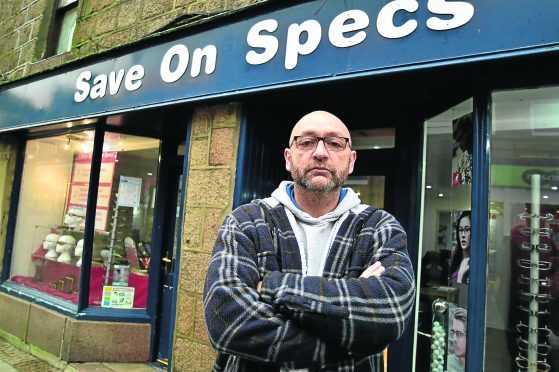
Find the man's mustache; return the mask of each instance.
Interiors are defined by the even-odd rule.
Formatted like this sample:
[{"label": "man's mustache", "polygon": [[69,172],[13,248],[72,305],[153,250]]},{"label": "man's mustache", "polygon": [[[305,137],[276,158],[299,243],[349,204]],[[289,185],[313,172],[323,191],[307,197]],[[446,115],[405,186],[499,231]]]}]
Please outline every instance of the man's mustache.
[{"label": "man's mustache", "polygon": [[310,171],[315,168],[321,168],[326,170],[330,172],[331,173],[335,173],[335,171],[329,167],[323,164],[317,163],[313,164],[312,164],[306,167],[305,166],[304,172],[306,173]]}]

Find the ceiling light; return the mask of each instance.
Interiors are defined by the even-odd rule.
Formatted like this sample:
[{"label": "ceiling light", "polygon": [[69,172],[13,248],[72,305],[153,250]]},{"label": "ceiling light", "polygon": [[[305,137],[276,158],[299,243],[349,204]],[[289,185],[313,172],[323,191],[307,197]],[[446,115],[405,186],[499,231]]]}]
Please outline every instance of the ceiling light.
[{"label": "ceiling light", "polygon": [[439,193],[438,196],[439,197],[441,198],[445,196],[444,195],[443,193]]},{"label": "ceiling light", "polygon": [[426,186],[427,189],[431,189],[433,187],[430,185],[426,185]]},{"label": "ceiling light", "polygon": [[547,199],[550,197],[547,195],[543,195],[543,199]]},{"label": "ceiling light", "polygon": [[558,186],[553,186],[552,185],[551,190],[556,191],[558,190]]}]

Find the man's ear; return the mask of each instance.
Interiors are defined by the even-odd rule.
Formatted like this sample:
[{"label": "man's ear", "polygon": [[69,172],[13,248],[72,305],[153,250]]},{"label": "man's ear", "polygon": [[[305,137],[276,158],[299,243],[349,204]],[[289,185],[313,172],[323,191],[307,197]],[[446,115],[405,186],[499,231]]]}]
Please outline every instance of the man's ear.
[{"label": "man's ear", "polygon": [[350,174],[352,173],[354,169],[354,165],[356,160],[356,151],[352,150],[350,156],[350,160],[348,170],[348,174]]},{"label": "man's ear", "polygon": [[290,150],[289,148],[285,148],[284,151],[284,156],[286,163],[285,167],[288,172],[291,172],[291,155]]}]

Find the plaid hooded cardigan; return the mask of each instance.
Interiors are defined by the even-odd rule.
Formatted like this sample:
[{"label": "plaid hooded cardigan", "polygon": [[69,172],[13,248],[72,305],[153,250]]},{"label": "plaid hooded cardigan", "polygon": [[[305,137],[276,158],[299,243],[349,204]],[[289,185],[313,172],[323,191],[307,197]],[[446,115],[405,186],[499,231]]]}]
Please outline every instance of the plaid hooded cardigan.
[{"label": "plaid hooded cardigan", "polygon": [[[290,213],[281,203],[273,207],[259,199],[236,209],[228,215],[220,229],[210,262],[204,290],[204,309],[209,338],[218,353],[213,371],[279,371],[281,367],[293,369],[307,368],[311,371],[380,371],[381,351],[402,334],[412,309],[415,296],[414,276],[406,245],[406,234],[395,218],[386,212],[362,204],[346,212],[337,234],[330,248],[322,277],[302,275],[300,253],[297,241],[286,214]],[[387,269],[380,277],[359,278],[360,274],[377,260]],[[256,289],[258,281],[262,281],[260,294]]]}]

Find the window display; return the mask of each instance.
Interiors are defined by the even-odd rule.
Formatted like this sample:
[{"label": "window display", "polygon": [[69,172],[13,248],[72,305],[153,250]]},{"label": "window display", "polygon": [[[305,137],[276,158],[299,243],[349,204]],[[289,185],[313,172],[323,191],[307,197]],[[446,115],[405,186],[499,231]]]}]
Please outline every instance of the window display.
[{"label": "window display", "polygon": [[112,297],[112,287],[119,286],[127,294],[129,301],[124,306],[117,301],[108,302],[110,307],[145,308],[147,301],[147,289],[152,227],[155,204],[155,194],[159,161],[159,140],[150,138],[107,132],[104,137],[94,227],[94,239],[91,247],[84,246],[85,225],[92,158],[94,131],[81,131],[50,137],[29,140],[26,147],[12,259],[10,280],[18,285],[40,291],[75,308],[79,297],[83,250],[91,252],[92,260],[90,274],[89,305],[102,306],[102,297]]},{"label": "window display", "polygon": [[472,100],[468,100],[425,122],[424,161],[424,185],[422,216],[422,237],[419,253],[421,257],[418,276],[419,282],[417,309],[418,313],[415,336],[415,371],[464,371],[466,354],[465,341],[467,319],[466,312],[468,295],[471,226],[472,142]]},{"label": "window display", "polygon": [[559,135],[559,87],[497,92],[492,95],[494,104],[492,124],[491,171],[489,242],[490,269],[488,278],[485,364],[488,370],[551,371],[559,367],[559,317],[559,280],[558,224],[559,212],[559,176],[558,167],[559,150],[557,139]]}]

